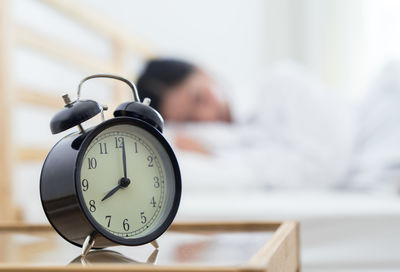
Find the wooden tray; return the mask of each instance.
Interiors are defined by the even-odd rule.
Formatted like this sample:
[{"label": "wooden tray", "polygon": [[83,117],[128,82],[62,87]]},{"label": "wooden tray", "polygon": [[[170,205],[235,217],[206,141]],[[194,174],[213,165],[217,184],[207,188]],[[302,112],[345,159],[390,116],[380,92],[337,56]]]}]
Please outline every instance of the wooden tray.
[{"label": "wooden tray", "polygon": [[198,272],[223,271],[248,271],[291,272],[300,271],[299,234],[299,226],[297,222],[291,221],[282,222],[206,222],[174,223],[167,232],[158,239],[160,246],[159,250],[155,250],[149,245],[137,247],[127,247],[119,246],[100,251],[92,251],[84,261],[79,256],[81,249],[70,244],[57,235],[50,225],[0,224],[0,271],[131,271],[194,271]]}]

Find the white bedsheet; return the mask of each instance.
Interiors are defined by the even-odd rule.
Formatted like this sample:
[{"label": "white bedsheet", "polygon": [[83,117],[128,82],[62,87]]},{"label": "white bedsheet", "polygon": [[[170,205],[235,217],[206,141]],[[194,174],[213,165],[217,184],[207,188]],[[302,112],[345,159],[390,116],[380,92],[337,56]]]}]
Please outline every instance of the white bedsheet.
[{"label": "white bedsheet", "polygon": [[202,192],[184,191],[180,208],[176,220],[276,220],[295,219],[301,222],[301,248],[302,262],[304,271],[359,271],[356,269],[372,271],[384,271],[392,269],[400,269],[400,200],[397,196],[384,194],[371,194],[355,192],[311,191],[258,191],[233,191],[227,192],[211,189],[208,193]]}]

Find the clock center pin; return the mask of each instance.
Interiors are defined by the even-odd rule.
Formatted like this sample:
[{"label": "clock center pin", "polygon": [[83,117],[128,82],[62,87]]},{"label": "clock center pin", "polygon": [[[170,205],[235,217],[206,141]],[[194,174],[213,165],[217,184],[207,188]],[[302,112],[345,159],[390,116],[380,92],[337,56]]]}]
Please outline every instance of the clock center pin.
[{"label": "clock center pin", "polygon": [[131,182],[129,178],[122,177],[119,182],[119,185],[123,188],[125,188],[129,186]]}]

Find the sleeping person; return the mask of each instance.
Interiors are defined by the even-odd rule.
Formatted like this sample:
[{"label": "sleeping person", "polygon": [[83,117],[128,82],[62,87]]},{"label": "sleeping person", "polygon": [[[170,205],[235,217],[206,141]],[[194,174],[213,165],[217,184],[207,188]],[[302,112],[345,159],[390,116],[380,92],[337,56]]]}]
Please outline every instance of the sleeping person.
[{"label": "sleeping person", "polygon": [[137,86],[141,97],[149,97],[152,101],[151,105],[160,112],[165,119],[168,127],[173,127],[172,137],[176,147],[182,150],[178,155],[184,174],[203,183],[207,180],[224,180],[245,186],[284,188],[328,187],[335,186],[345,173],[349,158],[349,151],[353,141],[353,115],[345,101],[329,92],[304,68],[289,62],[279,62],[262,73],[262,77],[250,84],[237,90],[224,91],[208,72],[192,63],[177,59],[152,59],[146,64],[137,81]]}]

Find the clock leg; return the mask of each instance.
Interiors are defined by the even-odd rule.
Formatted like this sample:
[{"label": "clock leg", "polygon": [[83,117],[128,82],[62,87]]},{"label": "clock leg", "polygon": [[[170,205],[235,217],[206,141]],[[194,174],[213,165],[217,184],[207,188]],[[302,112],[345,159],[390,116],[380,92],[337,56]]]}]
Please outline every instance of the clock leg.
[{"label": "clock leg", "polygon": [[154,250],[150,256],[148,258],[146,262],[148,264],[155,264],[157,259],[158,253],[159,252],[158,249],[154,249]]},{"label": "clock leg", "polygon": [[156,249],[160,248],[159,247],[159,245],[157,241],[157,240],[155,240],[151,242],[151,245]]},{"label": "clock leg", "polygon": [[80,261],[82,265],[83,266],[87,266],[88,262],[87,263],[86,257],[82,256],[80,257]]},{"label": "clock leg", "polygon": [[95,242],[95,240],[93,236],[92,235],[88,235],[85,240],[82,247],[82,251],[81,255],[84,259],[88,253],[93,246]]}]

